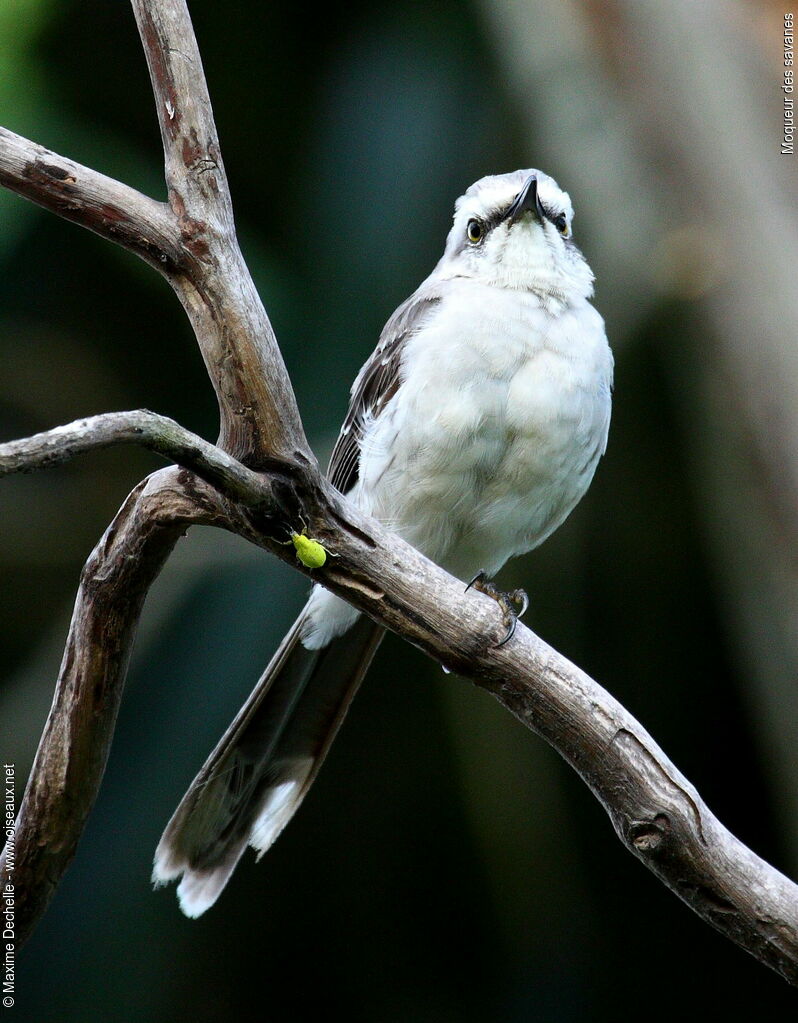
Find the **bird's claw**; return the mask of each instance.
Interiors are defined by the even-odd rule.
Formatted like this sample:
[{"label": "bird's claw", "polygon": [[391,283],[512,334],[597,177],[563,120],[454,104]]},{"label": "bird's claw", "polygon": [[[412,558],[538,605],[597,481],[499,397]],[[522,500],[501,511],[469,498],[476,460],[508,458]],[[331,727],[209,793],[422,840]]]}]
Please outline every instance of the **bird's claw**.
[{"label": "bird's claw", "polygon": [[495,600],[501,609],[507,631],[503,638],[496,644],[496,648],[503,647],[515,634],[518,619],[524,615],[528,608],[529,602],[528,596],[522,588],[509,592],[502,591],[489,579],[484,571],[480,571],[471,580],[466,587],[466,592],[473,588]]}]

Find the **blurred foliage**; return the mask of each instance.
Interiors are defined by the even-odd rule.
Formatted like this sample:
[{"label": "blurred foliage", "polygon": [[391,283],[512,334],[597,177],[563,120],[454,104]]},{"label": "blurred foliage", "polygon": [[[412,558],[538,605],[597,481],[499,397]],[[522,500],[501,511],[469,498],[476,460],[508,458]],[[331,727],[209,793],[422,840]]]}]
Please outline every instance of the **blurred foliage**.
[{"label": "blurred foliage", "polygon": [[[568,767],[482,693],[443,673],[416,651],[389,636],[305,807],[262,864],[247,856],[218,905],[197,923],[181,918],[172,892],[150,892],[151,852],[177,800],[262,669],[303,599],[303,579],[236,539],[199,529],[184,540],[148,600],[106,779],[74,863],[19,966],[16,1020],[61,1022],[262,1019],[277,1023],[336,1017],[366,1023],[475,1021],[657,1020],[708,1012],[730,1019],[776,1019],[792,995],[777,977],[712,932],[621,849],[600,807]],[[455,196],[481,174],[533,165],[554,140],[528,132],[532,94],[521,112],[479,11],[465,2],[328,5],[301,13],[289,3],[224,5],[194,0],[191,7],[212,95],[243,247],[276,328],[314,447],[326,455],[345,410],[348,387],[391,311],[431,269],[441,250]],[[593,674],[638,716],[734,832],[783,869],[791,869],[777,774],[767,768],[767,750],[709,550],[680,391],[710,330],[694,297],[661,294],[617,350],[616,406],[609,451],[584,505],[540,551],[507,568],[506,580],[529,589],[531,627]],[[213,439],[217,424],[213,395],[183,313],[165,283],[124,252],[9,195],[0,195],[0,350],[3,367],[0,430],[9,439],[104,410],[150,407]],[[0,123],[155,195],[163,195],[160,147],[143,57],[127,4],[17,0],[0,8]],[[129,489],[158,462],[146,453],[122,448],[0,487],[4,757],[26,773],[48,706],[80,565]],[[624,280],[599,278],[597,305],[630,304]],[[579,240],[591,263],[602,262],[589,230]],[[577,212],[591,201],[571,188]]]}]

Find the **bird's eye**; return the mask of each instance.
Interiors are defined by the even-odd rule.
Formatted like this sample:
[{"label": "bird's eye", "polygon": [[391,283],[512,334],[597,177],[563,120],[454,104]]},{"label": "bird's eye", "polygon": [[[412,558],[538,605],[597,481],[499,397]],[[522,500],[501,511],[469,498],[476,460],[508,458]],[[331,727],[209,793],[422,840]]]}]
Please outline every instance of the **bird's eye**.
[{"label": "bird's eye", "polygon": [[468,239],[472,244],[476,244],[483,238],[484,232],[484,228],[481,222],[475,219],[469,221],[467,228],[467,235]]},{"label": "bird's eye", "polygon": [[566,238],[570,235],[570,230],[567,221],[566,213],[561,213],[553,221],[554,225],[562,236]]}]

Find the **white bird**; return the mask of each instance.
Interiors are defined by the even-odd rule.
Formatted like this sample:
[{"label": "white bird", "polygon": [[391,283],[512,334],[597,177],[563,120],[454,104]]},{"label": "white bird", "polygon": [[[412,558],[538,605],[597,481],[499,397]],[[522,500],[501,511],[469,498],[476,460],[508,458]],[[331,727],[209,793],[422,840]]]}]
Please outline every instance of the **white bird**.
[{"label": "white bird", "polygon": [[[486,582],[509,558],[537,547],[563,522],[587,490],[606,445],[610,420],[613,361],[602,318],[591,305],[594,275],[572,239],[572,201],[547,174],[530,169],[480,179],[458,201],[442,259],[421,286],[388,320],[377,347],[353,383],[349,410],[329,464],[329,479],[352,501],[463,581],[474,578],[503,605],[510,637],[516,620],[508,597]],[[153,880],[158,884],[181,877],[177,893],[184,913],[195,918],[214,903],[248,844],[263,855],[295,813],[317,772],[382,637],[384,630],[318,584],[257,686],[181,801],[156,850]]]}]

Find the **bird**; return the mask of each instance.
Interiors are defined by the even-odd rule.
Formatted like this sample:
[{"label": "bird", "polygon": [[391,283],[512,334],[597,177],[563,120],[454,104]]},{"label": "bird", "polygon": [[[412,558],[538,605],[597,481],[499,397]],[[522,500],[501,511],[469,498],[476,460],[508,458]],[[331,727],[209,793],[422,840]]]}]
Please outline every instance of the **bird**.
[{"label": "bird", "polygon": [[[594,275],[573,238],[571,199],[548,174],[533,168],[482,177],[458,199],[442,257],[425,281],[388,319],[375,350],[353,382],[349,407],[329,462],[328,479],[344,496],[446,570],[495,597],[500,604],[508,641],[526,604],[525,593],[505,594],[491,581],[507,560],[537,547],[560,526],[588,489],[608,441],[614,365],[603,319],[592,304]],[[200,771],[166,827],[155,854],[153,880],[156,886],[178,879],[179,906],[188,917],[197,917],[214,904],[248,845],[262,857],[298,809],[318,771],[385,632],[381,627],[317,583],[256,687]]]}]

